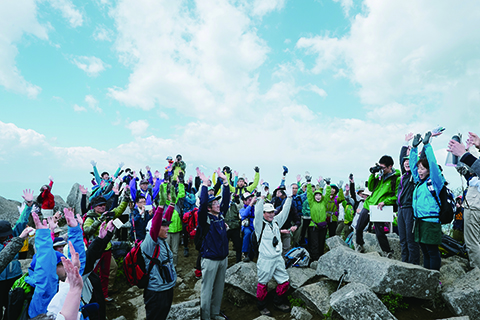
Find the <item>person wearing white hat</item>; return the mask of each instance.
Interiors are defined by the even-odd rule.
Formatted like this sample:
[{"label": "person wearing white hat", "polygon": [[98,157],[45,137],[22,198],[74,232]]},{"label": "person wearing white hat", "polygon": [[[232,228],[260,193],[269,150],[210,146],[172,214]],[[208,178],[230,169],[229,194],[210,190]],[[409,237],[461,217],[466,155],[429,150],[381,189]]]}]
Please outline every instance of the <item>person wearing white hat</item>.
[{"label": "person wearing white hat", "polygon": [[255,196],[251,202],[256,202],[255,209],[254,227],[259,246],[259,256],[257,262],[257,273],[258,277],[257,294],[257,305],[262,315],[271,316],[271,312],[266,308],[267,284],[273,277],[277,282],[276,294],[274,298],[274,306],[278,309],[284,312],[289,312],[290,308],[284,303],[284,299],[289,286],[289,278],[282,255],[282,246],[280,228],[285,222],[289,214],[292,201],[292,187],[288,186],[286,190],[287,199],[284,204],[282,210],[276,217],[274,207],[271,203],[264,204],[265,198],[267,194],[264,187],[261,191],[261,198],[257,200]]}]

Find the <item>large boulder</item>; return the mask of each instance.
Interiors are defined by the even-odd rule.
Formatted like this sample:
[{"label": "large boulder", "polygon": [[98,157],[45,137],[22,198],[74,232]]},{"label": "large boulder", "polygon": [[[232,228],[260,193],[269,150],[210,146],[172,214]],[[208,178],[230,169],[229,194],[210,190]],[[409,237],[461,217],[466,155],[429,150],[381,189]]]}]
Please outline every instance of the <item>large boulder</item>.
[{"label": "large boulder", "polygon": [[[81,209],[81,202],[82,194],[79,189],[79,184],[75,183],[72,187],[68,196],[67,197],[67,203],[69,207],[74,208],[75,215],[76,214],[82,214]],[[87,193],[87,199],[90,195],[90,193]]]},{"label": "large boulder", "polygon": [[181,320],[200,319],[200,299],[196,299],[194,300],[188,301],[172,305],[168,316],[166,320]]},{"label": "large boulder", "polygon": [[468,316],[472,319],[480,319],[480,268],[475,268],[454,281],[454,282],[445,286],[443,291],[442,296],[451,312],[458,316]]},{"label": "large boulder", "polygon": [[54,213],[58,211],[64,212],[63,211],[63,209],[69,207],[65,201],[64,201],[62,197],[58,195],[54,195],[55,204],[54,209]]},{"label": "large boulder", "polygon": [[304,286],[298,289],[291,294],[296,298],[303,300],[308,308],[315,311],[318,314],[323,315],[327,314],[330,308],[330,295],[336,291],[337,287],[337,283],[331,280],[325,279],[316,283]]},{"label": "large boulder", "polygon": [[348,246],[343,239],[339,236],[333,236],[335,237],[330,237],[326,239],[326,243],[330,250],[331,250],[339,246],[343,246],[348,247]]},{"label": "large boulder", "polygon": [[330,303],[333,309],[341,315],[345,320],[374,319],[383,320],[392,319],[396,319],[389,311],[385,305],[381,301],[366,285],[359,283],[350,283],[331,295]]},{"label": "large boulder", "polygon": [[[290,286],[295,289],[297,289],[304,285],[304,284],[313,280],[316,276],[317,278],[316,271],[310,268],[301,268],[293,267],[288,269],[287,268],[288,275],[289,273],[289,278]],[[276,281],[274,285],[276,286]]]},{"label": "large boulder", "polygon": [[256,263],[252,262],[245,263],[241,262],[235,264],[231,267],[227,269],[225,279],[225,283],[229,286],[239,289],[245,293],[253,297],[256,297],[257,283],[258,280],[257,275],[257,268]]},{"label": "large boulder", "polygon": [[294,319],[299,320],[310,320],[312,319],[312,315],[306,310],[303,308],[296,306],[294,306],[291,311],[291,315]]},{"label": "large boulder", "polygon": [[454,260],[452,262],[444,265],[440,268],[440,280],[442,284],[444,287],[448,286],[456,281],[466,273],[463,267],[458,261]]},{"label": "large boulder", "polygon": [[381,257],[374,255],[362,254],[358,253],[351,249],[340,246],[319,257],[317,269],[317,274],[326,276],[331,279],[338,281],[345,271],[348,272],[343,281],[363,283],[373,291],[380,294],[386,294],[390,292],[400,294],[406,297],[414,297],[424,299],[430,299],[434,297],[436,290],[438,286],[440,273],[434,270],[429,270],[419,266]]},{"label": "large boulder", "polygon": [[9,221],[12,226],[13,227],[20,215],[18,208],[19,207],[21,206],[21,202],[20,202],[13,200],[9,200],[5,198],[0,196],[0,214],[1,218],[0,219],[3,220]]}]

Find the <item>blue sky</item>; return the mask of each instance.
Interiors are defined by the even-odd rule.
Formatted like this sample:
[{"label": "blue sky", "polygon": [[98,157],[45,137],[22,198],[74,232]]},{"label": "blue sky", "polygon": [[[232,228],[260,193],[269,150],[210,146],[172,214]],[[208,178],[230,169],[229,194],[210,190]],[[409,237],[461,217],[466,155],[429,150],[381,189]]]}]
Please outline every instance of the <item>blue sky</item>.
[{"label": "blue sky", "polygon": [[[445,163],[447,139],[458,132],[477,132],[480,97],[479,23],[480,9],[475,1],[456,3],[445,1],[262,0],[138,1],[6,0],[0,4],[0,163],[5,169],[0,196],[19,200],[23,188],[39,189],[52,175],[56,182],[54,192],[65,198],[73,182],[89,185],[90,160],[97,160],[99,170],[114,171],[119,161],[137,170],[147,165],[162,170],[167,155],[183,154],[190,175],[198,165],[210,174],[216,167],[228,165],[251,177],[254,165],[260,166],[262,177],[275,185],[280,177],[282,164],[291,168],[290,180],[307,170],[314,174],[345,180],[352,171],[359,181],[368,178],[368,168],[384,154],[390,154],[396,160],[406,132],[423,133],[439,125],[446,127],[446,133],[433,142],[439,163]],[[447,169],[445,174],[455,187],[462,183],[454,169]]]}]

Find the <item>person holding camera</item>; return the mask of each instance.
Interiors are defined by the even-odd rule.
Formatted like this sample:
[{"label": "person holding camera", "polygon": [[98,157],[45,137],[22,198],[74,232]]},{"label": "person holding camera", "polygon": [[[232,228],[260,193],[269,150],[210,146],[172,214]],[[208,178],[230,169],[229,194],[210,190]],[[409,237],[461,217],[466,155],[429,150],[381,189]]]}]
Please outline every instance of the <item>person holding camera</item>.
[{"label": "person holding camera", "polygon": [[[369,214],[371,206],[377,206],[381,211],[384,206],[391,206],[395,204],[397,200],[398,188],[400,177],[400,170],[393,169],[394,161],[391,156],[385,155],[380,158],[379,163],[370,169],[371,174],[368,181],[368,188],[372,193],[365,201],[362,209],[360,213],[356,228],[356,241],[355,248],[357,252],[365,253],[364,246],[363,231],[370,221],[370,216]],[[393,251],[390,247],[388,240],[385,234],[383,222],[374,222],[376,237],[383,253],[383,255],[389,258],[392,257]]]},{"label": "person holding camera", "polygon": [[280,213],[276,216],[274,206],[270,203],[264,204],[265,198],[267,194],[265,188],[262,188],[261,197],[257,202],[256,196],[251,200],[254,204],[256,201],[255,209],[254,228],[259,244],[259,256],[257,262],[257,273],[258,277],[257,294],[257,305],[262,315],[272,316],[271,312],[266,308],[266,303],[265,299],[268,292],[267,284],[273,277],[277,282],[276,294],[274,298],[274,306],[282,312],[289,312],[290,308],[284,303],[284,299],[289,286],[289,278],[282,255],[282,245],[280,228],[287,220],[292,202],[292,187],[288,186],[286,190],[287,198]]},{"label": "person holding camera", "polygon": [[[107,200],[101,196],[94,198],[91,203],[91,210],[86,215],[87,217],[83,225],[85,237],[86,237],[89,243],[98,236],[102,222],[112,220],[119,217],[127,208],[129,201],[128,192],[124,192],[124,197],[119,206],[108,211],[106,209]],[[112,246],[109,242],[96,268],[100,268],[100,277],[102,286],[102,290],[106,301],[110,301],[113,299],[108,296],[109,284],[109,279],[111,264],[114,268],[116,265],[115,260],[113,259],[111,250]],[[114,187],[114,192],[118,195],[118,189]]]}]

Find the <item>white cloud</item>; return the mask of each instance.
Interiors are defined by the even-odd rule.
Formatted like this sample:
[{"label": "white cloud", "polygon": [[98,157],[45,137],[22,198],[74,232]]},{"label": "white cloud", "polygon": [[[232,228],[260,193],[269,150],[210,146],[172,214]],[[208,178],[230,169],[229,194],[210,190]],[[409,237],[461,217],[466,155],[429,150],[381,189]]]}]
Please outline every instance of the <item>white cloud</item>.
[{"label": "white cloud", "polygon": [[47,28],[39,23],[37,19],[37,6],[34,0],[17,1],[15,0],[7,0],[5,1],[0,1],[0,49],[0,85],[11,91],[25,95],[31,98],[36,98],[41,91],[39,86],[29,82],[21,75],[21,71],[17,68],[15,59],[18,52],[17,44],[26,33],[34,36],[41,40],[48,40]]},{"label": "white cloud", "polygon": [[68,20],[71,26],[75,28],[81,26],[83,23],[83,18],[81,12],[75,8],[75,6],[71,1],[67,0],[49,0],[50,3],[52,7],[60,11],[61,12],[63,17]]},{"label": "white cloud", "polygon": [[255,16],[262,16],[272,11],[279,10],[283,9],[285,4],[285,0],[255,0],[253,4],[252,14]]},{"label": "white cloud", "polygon": [[346,16],[348,17],[350,11],[353,6],[353,0],[332,0],[335,2],[340,2],[341,5],[345,15]]},{"label": "white cloud", "polygon": [[318,87],[318,86],[310,84],[308,84],[305,88],[305,89],[313,92],[324,98],[328,95],[327,94],[325,90]]},{"label": "white cloud", "polygon": [[109,41],[109,42],[113,40],[114,35],[113,31],[102,25],[98,26],[97,26],[93,34],[93,38],[98,41]]},{"label": "white cloud", "polygon": [[74,111],[77,112],[85,112],[87,111],[85,107],[79,106],[76,104],[73,107]]},{"label": "white cloud", "polygon": [[394,103],[405,105],[416,105],[426,117],[435,111],[435,117],[445,122],[446,127],[465,120],[472,125],[478,123],[479,100],[475,99],[480,85],[480,78],[476,74],[480,68],[480,48],[476,45],[480,40],[480,33],[477,28],[480,17],[480,8],[475,1],[465,1],[460,3],[438,2],[432,8],[432,2],[415,0],[401,1],[385,1],[365,0],[362,4],[364,11],[352,18],[349,33],[339,38],[326,35],[300,38],[295,46],[316,57],[315,66],[310,70],[315,74],[319,74],[328,69],[333,70],[348,77],[358,88],[358,94],[362,102],[373,107],[380,107]]},{"label": "white cloud", "polygon": [[86,95],[85,97],[85,101],[90,109],[94,110],[96,112],[102,112],[102,110],[99,106],[98,108],[98,101],[91,95]]},{"label": "white cloud", "polygon": [[72,59],[72,61],[77,67],[86,72],[88,76],[94,77],[98,76],[100,73],[110,66],[106,64],[100,59],[96,57],[92,56],[77,56]]},{"label": "white cloud", "polygon": [[143,135],[146,131],[149,125],[147,121],[145,120],[136,120],[138,121],[133,121],[127,124],[126,126],[131,132],[133,136],[139,136]]}]

